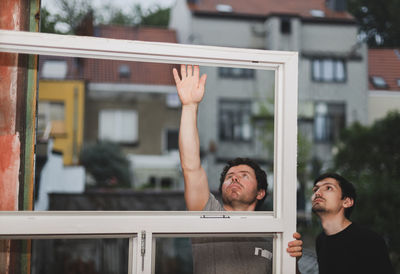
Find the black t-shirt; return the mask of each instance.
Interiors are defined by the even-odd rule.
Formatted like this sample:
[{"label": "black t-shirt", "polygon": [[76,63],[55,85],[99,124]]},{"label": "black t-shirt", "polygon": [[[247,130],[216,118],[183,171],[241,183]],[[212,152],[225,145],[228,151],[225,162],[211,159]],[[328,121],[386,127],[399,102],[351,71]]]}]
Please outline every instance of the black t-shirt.
[{"label": "black t-shirt", "polygon": [[395,274],[389,258],[387,248],[383,239],[376,233],[352,223],[344,230],[336,234],[328,236],[323,232],[318,236],[316,243],[316,249],[320,274],[353,274],[357,273],[368,274]]}]

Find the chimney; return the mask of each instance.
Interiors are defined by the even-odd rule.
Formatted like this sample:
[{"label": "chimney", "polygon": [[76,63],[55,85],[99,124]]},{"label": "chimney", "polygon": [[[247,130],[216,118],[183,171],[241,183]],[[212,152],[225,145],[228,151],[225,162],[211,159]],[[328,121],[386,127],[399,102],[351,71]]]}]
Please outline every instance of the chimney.
[{"label": "chimney", "polygon": [[347,10],[347,1],[345,0],[326,0],[326,6],[330,9],[334,11],[343,12]]}]

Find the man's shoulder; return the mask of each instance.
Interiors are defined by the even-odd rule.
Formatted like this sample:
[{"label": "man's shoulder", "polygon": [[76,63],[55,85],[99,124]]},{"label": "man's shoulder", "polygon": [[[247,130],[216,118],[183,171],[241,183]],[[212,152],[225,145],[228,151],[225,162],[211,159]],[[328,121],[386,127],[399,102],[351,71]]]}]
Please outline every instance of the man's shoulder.
[{"label": "man's shoulder", "polygon": [[210,192],[208,201],[207,202],[203,209],[203,211],[225,211],[225,210],[220,202],[216,199],[214,195]]},{"label": "man's shoulder", "polygon": [[318,242],[324,239],[325,237],[326,239],[326,234],[322,231],[317,235],[316,240]]},{"label": "man's shoulder", "polygon": [[374,240],[383,240],[383,238],[376,232],[367,227],[363,226],[360,225],[356,223],[352,223],[351,226],[351,233],[354,234],[355,237],[362,238],[363,240],[367,239]]}]

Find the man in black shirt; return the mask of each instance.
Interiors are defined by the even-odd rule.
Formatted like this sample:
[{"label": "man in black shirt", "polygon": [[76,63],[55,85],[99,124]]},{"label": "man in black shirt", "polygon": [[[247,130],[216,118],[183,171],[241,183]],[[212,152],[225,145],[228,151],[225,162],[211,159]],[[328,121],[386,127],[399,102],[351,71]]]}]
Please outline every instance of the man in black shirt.
[{"label": "man in black shirt", "polygon": [[345,274],[349,273],[378,274],[395,274],[389,258],[387,248],[383,239],[376,233],[351,222],[349,218],[356,202],[356,194],[354,186],[343,177],[335,173],[327,173],[320,176],[315,180],[314,184],[312,200],[312,209],[314,213],[320,217],[323,230],[316,240],[316,250],[320,274]]}]

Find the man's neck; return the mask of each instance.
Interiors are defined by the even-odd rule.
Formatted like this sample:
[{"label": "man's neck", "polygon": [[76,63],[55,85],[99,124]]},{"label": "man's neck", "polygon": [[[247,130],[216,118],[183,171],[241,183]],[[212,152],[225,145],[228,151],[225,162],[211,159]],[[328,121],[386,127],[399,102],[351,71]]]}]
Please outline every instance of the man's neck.
[{"label": "man's neck", "polygon": [[225,204],[224,202],[223,206],[226,211],[254,211],[255,209],[255,204],[250,204],[252,205],[239,203],[229,204]]},{"label": "man's neck", "polygon": [[342,231],[349,226],[352,222],[344,216],[339,214],[340,215],[330,215],[320,216],[323,229],[326,235],[333,235],[338,233]]}]

